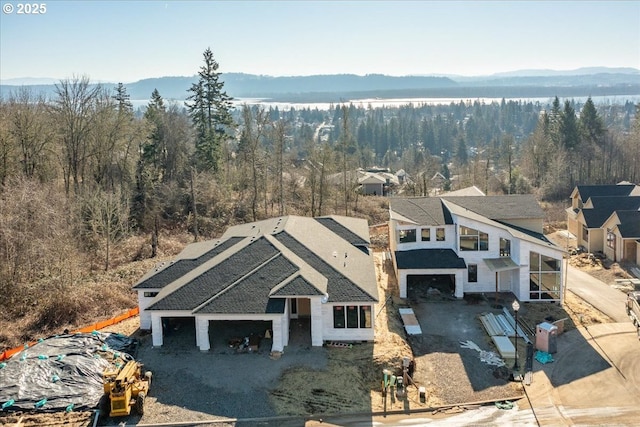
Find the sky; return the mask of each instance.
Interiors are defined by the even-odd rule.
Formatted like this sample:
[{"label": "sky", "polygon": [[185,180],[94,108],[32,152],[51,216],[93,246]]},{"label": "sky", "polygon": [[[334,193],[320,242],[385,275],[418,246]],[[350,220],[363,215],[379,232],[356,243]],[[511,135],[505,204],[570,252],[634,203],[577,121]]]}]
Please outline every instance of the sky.
[{"label": "sky", "polygon": [[93,81],[130,83],[144,78],[168,76],[193,76],[202,64],[204,49],[210,47],[222,73],[233,72],[278,76],[329,74],[446,75],[478,76],[525,69],[571,70],[582,67],[599,66],[640,68],[640,1],[480,1],[329,1],[242,1],[126,1],[69,1],[35,0],[29,4],[39,4],[40,14],[27,14],[25,2],[0,0],[3,11],[0,15],[0,80],[30,77],[63,79],[86,75]]}]

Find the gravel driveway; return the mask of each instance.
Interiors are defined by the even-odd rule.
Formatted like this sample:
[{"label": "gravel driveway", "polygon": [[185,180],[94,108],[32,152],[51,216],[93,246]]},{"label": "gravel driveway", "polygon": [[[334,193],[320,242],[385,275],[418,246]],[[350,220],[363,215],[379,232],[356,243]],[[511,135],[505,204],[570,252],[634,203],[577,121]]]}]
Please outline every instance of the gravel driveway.
[{"label": "gravel driveway", "polygon": [[424,295],[412,294],[412,307],[421,326],[423,334],[408,337],[416,359],[416,373],[414,374],[416,382],[427,385],[427,391],[442,405],[513,398],[522,395],[520,384],[508,381],[513,360],[506,360],[507,367],[498,367],[482,362],[478,351],[461,347],[460,342],[473,341],[481,350],[497,352],[479,320],[479,315],[486,312],[501,313],[502,309],[495,309],[485,300],[475,301],[471,304],[463,300],[449,300],[445,298],[431,298]]},{"label": "gravel driveway", "polygon": [[[266,328],[258,322],[212,322],[210,332],[212,348],[209,352],[202,352],[195,346],[195,332],[192,322],[180,322],[178,330],[171,330],[162,347],[153,349],[150,335],[142,336],[136,357],[153,373],[151,389],[145,404],[145,413],[144,417],[131,416],[127,422],[155,423],[233,418],[254,418],[276,416],[275,412],[270,403],[269,391],[276,386],[278,379],[286,369],[299,366],[323,370],[327,365],[326,349],[311,347],[305,339],[297,339],[296,332],[292,331],[290,344],[279,359],[270,358],[271,339],[263,339],[257,352],[239,353],[228,345],[229,339],[254,334],[264,334]],[[107,424],[115,424],[120,420],[106,420]]]}]

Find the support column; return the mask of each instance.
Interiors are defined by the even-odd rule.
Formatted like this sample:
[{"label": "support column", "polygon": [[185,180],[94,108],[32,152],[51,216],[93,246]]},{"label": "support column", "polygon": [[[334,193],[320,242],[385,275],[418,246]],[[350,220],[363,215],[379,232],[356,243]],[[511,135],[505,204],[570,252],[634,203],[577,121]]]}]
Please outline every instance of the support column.
[{"label": "support column", "polygon": [[163,345],[163,337],[162,318],[160,314],[151,313],[152,335],[152,341],[153,347],[159,347]]},{"label": "support column", "polygon": [[272,320],[272,347],[271,351],[275,351],[279,352],[283,351],[284,347],[283,342],[283,331],[282,329],[283,325],[282,319],[278,317]]},{"label": "support column", "polygon": [[311,324],[311,338],[312,346],[323,346],[323,314],[322,316],[323,305],[321,302],[320,298],[310,298]]},{"label": "support column", "polygon": [[196,317],[196,341],[201,351],[205,352],[210,350],[209,333],[209,320],[198,317]]},{"label": "support column", "polygon": [[458,298],[463,298],[464,296],[464,273],[467,271],[463,270],[464,271],[457,270],[455,274],[455,282],[456,280],[455,289],[455,297]]}]

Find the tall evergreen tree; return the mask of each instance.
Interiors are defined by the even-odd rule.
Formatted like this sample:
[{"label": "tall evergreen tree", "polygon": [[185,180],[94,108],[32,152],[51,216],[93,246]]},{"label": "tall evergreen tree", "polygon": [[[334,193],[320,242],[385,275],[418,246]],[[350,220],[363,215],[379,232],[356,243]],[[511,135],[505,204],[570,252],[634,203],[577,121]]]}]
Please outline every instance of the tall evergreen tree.
[{"label": "tall evergreen tree", "polygon": [[210,170],[214,172],[218,172],[222,146],[230,136],[228,132],[234,121],[230,113],[232,99],[224,90],[224,83],[220,78],[222,73],[218,72],[219,64],[215,61],[211,49],[207,48],[204,53],[204,64],[198,73],[199,79],[188,91],[192,94],[187,97],[186,106],[196,132],[195,139],[195,164],[201,170]]}]

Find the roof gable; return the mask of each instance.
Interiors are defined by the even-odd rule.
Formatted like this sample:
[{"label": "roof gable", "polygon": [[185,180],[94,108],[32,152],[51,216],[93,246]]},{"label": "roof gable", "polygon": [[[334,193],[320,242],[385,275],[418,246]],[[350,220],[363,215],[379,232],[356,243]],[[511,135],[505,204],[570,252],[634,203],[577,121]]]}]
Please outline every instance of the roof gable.
[{"label": "roof gable", "polygon": [[318,289],[310,283],[302,276],[296,276],[292,280],[278,288],[273,290],[271,294],[273,296],[320,296],[324,294]]},{"label": "roof gable", "polygon": [[163,268],[156,270],[156,272],[135,285],[132,289],[161,289],[200,266],[231,247],[240,241],[243,237],[232,237],[227,239],[215,241],[213,248],[198,257],[191,259],[179,259]]},{"label": "roof gable", "polygon": [[271,289],[298,271],[298,267],[280,254],[262,265],[256,270],[232,284],[194,312],[199,313],[255,313],[259,314],[268,312],[269,298]]},{"label": "roof gable", "polygon": [[193,310],[247,274],[278,254],[276,248],[264,238],[259,238],[239,251],[233,254],[197,277],[167,295],[161,297],[150,306],[148,310]]},{"label": "roof gable", "polygon": [[590,208],[583,208],[581,211],[587,228],[600,228],[611,215],[614,211],[640,210],[640,196],[634,196],[625,197],[615,196],[595,196],[588,198]]}]

